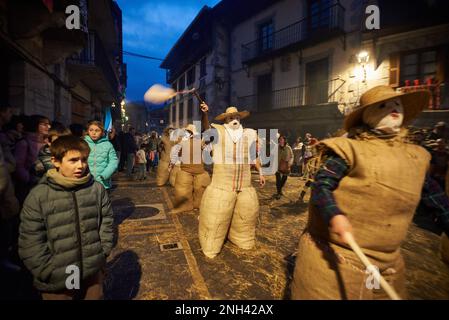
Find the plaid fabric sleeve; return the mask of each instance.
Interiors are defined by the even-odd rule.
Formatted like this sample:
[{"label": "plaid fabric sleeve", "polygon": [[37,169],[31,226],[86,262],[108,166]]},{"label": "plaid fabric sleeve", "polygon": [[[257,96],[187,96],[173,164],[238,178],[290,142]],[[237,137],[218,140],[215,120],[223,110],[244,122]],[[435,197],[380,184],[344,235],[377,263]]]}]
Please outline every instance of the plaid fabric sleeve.
[{"label": "plaid fabric sleeve", "polygon": [[435,214],[434,219],[435,223],[441,227],[449,237],[449,199],[441,187],[438,182],[431,178],[429,174],[427,174],[423,188],[422,193],[422,200],[427,207],[434,209]]},{"label": "plaid fabric sleeve", "polygon": [[334,153],[329,153],[326,160],[317,172],[312,186],[311,199],[311,204],[314,205],[327,223],[336,215],[342,214],[336,203],[333,192],[338,186],[341,179],[347,174],[349,167],[343,159]]}]

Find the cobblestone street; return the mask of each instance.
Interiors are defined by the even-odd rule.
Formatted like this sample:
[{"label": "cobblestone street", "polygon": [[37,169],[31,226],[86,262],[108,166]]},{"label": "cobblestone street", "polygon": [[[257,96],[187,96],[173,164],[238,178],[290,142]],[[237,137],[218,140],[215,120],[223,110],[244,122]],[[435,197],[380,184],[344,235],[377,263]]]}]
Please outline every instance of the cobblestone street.
[{"label": "cobblestone street", "polygon": [[[295,251],[300,234],[304,230],[307,219],[307,204],[297,205],[295,203],[303,183],[298,177],[290,177],[285,188],[285,196],[280,200],[272,200],[271,197],[275,191],[274,177],[268,177],[266,186],[262,189],[258,189],[261,209],[257,229],[257,249],[248,253],[227,242],[220,255],[213,260],[207,259],[202,254],[197,236],[198,226],[198,212],[171,215],[169,211],[172,207],[173,191],[171,187],[157,188],[154,179],[153,172],[144,182],[127,181],[120,173],[115,178],[116,188],[111,194],[117,230],[117,244],[108,262],[105,294],[107,299],[289,299],[289,288],[294,260],[286,258]],[[410,228],[407,239],[402,247],[407,266],[407,285],[410,299],[449,299],[449,267],[439,259],[439,236],[428,228],[429,223],[425,217],[417,217],[416,222]]]}]

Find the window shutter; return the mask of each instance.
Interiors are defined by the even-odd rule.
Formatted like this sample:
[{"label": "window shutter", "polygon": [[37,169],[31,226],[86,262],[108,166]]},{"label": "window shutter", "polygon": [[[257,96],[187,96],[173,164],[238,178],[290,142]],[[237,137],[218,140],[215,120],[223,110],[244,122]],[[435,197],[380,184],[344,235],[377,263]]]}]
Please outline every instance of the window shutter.
[{"label": "window shutter", "polygon": [[390,64],[389,85],[393,87],[399,87],[400,83],[400,57],[399,53],[394,53],[390,55]]}]

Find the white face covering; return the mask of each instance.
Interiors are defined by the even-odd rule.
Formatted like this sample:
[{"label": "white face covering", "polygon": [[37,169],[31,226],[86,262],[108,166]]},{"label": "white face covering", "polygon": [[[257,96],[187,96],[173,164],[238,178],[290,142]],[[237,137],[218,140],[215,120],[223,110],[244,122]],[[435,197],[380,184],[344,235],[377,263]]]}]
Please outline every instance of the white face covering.
[{"label": "white face covering", "polygon": [[228,127],[233,130],[236,130],[240,128],[240,116],[237,115],[233,116],[227,117],[225,122]]},{"label": "white face covering", "polygon": [[403,107],[402,102],[399,98],[377,105],[371,106],[366,109],[363,114],[363,122],[372,128],[388,133],[395,133],[399,132],[404,120],[404,111]]},{"label": "white face covering", "polygon": [[226,118],[224,126],[226,130],[230,136],[233,142],[236,143],[239,141],[243,134],[243,129],[240,123],[240,116],[236,115]]}]

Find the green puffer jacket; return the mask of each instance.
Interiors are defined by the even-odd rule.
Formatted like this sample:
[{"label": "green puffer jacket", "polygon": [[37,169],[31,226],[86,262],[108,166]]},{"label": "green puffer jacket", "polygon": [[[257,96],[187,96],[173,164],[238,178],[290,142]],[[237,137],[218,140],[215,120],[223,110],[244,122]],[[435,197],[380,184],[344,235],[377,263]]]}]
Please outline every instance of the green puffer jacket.
[{"label": "green puffer jacket", "polygon": [[118,166],[118,160],[116,152],[112,145],[109,141],[107,137],[103,137],[96,141],[94,141],[88,136],[86,136],[85,139],[88,144],[90,148],[90,152],[88,160],[89,169],[91,173],[95,178],[95,180],[101,183],[106,189],[110,189],[112,185],[111,177],[116,170]]},{"label": "green puffer jacket", "polygon": [[106,258],[111,252],[113,244],[113,217],[110,201],[106,191],[102,185],[91,179],[83,185],[71,188],[65,188],[58,184],[49,176],[45,175],[27,197],[21,212],[21,218],[19,242],[19,254],[25,265],[34,276],[34,284],[37,289],[44,292],[54,292],[66,289],[66,278],[74,273],[66,273],[66,268],[70,265],[75,265],[79,267],[80,279],[84,280],[89,277],[94,275],[105,266]]}]

